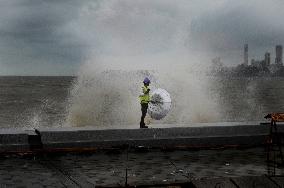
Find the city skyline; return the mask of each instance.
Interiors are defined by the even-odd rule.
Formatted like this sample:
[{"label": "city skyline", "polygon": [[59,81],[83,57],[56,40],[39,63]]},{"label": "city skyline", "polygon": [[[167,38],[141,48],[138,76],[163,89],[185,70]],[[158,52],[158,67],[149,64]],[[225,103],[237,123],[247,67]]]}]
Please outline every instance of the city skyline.
[{"label": "city skyline", "polygon": [[276,45],[275,46],[275,51],[274,49],[275,57],[273,62],[273,58],[271,57],[271,53],[270,51],[266,51],[264,54],[264,59],[260,59],[250,58],[249,55],[249,46],[250,45],[246,44],[244,46],[244,55],[243,53],[244,60],[242,64],[246,65],[244,66],[250,66],[248,65],[255,66],[260,66],[257,64],[263,64],[267,67],[274,64],[274,65],[283,66],[283,46],[278,44]]}]

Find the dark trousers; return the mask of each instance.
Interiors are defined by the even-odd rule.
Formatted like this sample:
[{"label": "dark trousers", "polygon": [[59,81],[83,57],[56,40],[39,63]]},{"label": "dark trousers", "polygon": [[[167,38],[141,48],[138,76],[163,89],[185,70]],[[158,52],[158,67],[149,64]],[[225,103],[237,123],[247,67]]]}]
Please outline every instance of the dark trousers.
[{"label": "dark trousers", "polygon": [[141,110],[142,114],[140,123],[140,127],[144,127],[145,125],[144,119],[147,113],[148,105],[147,103],[142,103],[141,106]]}]

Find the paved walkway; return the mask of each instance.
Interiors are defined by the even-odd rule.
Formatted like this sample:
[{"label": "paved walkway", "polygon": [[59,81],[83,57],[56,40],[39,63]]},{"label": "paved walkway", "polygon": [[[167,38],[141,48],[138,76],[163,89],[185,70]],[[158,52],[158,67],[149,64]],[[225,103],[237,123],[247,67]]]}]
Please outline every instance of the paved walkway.
[{"label": "paved walkway", "polygon": [[[242,181],[252,181],[253,178],[247,179],[241,179],[236,177],[241,177],[254,176],[254,182],[260,182],[264,180],[272,185],[276,185],[273,181],[278,182],[280,186],[284,187],[283,178],[271,179],[262,176],[267,174],[267,167],[265,161],[266,157],[263,148],[253,148],[255,149],[236,150],[238,149],[218,150],[184,151],[166,151],[154,150],[148,151],[142,150],[120,151],[116,150],[105,152],[98,152],[90,154],[75,154],[32,156],[7,155],[0,158],[0,187],[88,187],[101,186],[105,187],[124,186],[127,173],[127,183],[132,186],[136,186],[162,184],[183,183],[192,181],[197,187],[201,187],[206,184],[213,185],[212,181],[226,185],[230,184],[232,186],[237,183],[239,187],[244,187],[250,185]],[[284,169],[276,169],[277,175],[284,175]],[[264,182],[260,184],[266,185]],[[206,180],[199,180],[204,178]]]}]

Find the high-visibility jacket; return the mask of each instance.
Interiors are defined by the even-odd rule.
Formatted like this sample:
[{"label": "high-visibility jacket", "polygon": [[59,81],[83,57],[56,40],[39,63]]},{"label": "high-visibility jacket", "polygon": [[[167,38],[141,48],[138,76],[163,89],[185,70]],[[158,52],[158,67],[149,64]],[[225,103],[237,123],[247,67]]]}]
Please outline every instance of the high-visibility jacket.
[{"label": "high-visibility jacket", "polygon": [[150,101],[150,95],[148,90],[149,88],[149,86],[145,86],[145,84],[142,88],[142,92],[143,94],[139,96],[140,102],[142,104],[148,104]]}]

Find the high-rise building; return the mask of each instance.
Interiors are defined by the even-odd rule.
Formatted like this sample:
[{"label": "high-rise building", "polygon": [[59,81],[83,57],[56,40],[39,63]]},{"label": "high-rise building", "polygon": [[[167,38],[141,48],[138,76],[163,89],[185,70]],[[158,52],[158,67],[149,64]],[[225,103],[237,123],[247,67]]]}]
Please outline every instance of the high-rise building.
[{"label": "high-rise building", "polygon": [[248,66],[248,44],[245,44],[244,47],[244,65]]},{"label": "high-rise building", "polygon": [[266,67],[270,66],[270,53],[266,52],[265,55],[264,64]]},{"label": "high-rise building", "polygon": [[283,50],[282,45],[277,45],[276,48],[276,53],[275,64],[277,65],[281,65],[282,67],[283,63],[282,59],[283,55]]}]

